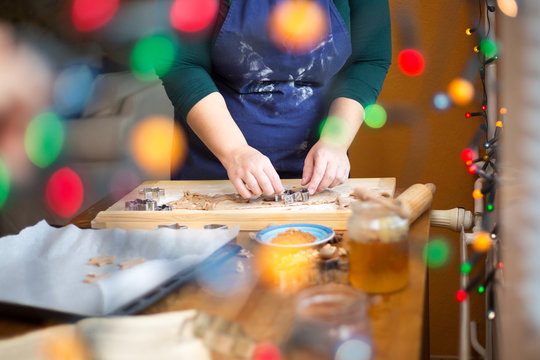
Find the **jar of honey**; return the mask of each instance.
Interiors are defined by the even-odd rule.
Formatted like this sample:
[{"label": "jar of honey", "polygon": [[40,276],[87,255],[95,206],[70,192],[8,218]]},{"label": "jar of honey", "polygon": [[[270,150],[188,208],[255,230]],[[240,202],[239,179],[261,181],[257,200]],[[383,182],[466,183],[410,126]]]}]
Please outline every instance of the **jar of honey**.
[{"label": "jar of honey", "polygon": [[408,225],[407,219],[401,218],[391,209],[378,203],[369,202],[355,202],[352,207],[353,212],[347,223],[347,244],[349,248],[349,281],[355,287],[369,293],[386,293],[396,291],[407,286],[409,278]]}]

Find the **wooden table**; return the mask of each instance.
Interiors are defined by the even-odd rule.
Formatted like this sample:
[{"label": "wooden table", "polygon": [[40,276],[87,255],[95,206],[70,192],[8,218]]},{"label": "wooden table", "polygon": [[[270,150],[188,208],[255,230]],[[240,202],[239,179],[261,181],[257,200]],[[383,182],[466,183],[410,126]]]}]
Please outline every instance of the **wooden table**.
[{"label": "wooden table", "polygon": [[[369,312],[375,351],[375,359],[406,359],[429,359],[427,270],[422,258],[422,250],[428,240],[430,220],[429,210],[413,223],[410,228],[410,283],[404,290],[386,295],[370,296],[371,304]],[[268,341],[279,342],[283,341],[291,326],[293,317],[292,298],[289,294],[284,294],[259,284],[226,298],[213,295],[196,284],[188,284],[175,291],[160,301],[145,310],[145,314],[196,308],[214,315],[239,322],[249,336],[258,341]],[[0,318],[0,338],[9,337],[54,324],[31,324],[20,321]],[[90,222],[100,210],[105,209],[113,203],[113,199],[106,197],[69,222],[83,228],[90,228]],[[241,232],[237,240],[238,245],[248,248],[254,246],[247,233]]]}]

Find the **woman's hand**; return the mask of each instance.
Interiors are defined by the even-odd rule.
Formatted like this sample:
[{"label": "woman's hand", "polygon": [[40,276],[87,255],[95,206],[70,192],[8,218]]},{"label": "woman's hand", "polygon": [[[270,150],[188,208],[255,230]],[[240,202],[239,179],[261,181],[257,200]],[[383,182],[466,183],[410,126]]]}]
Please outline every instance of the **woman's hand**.
[{"label": "woman's hand", "polygon": [[230,180],[233,184],[240,195],[245,198],[249,198],[253,196],[258,196],[263,193],[269,196],[275,193],[279,194],[284,190],[279,177],[270,160],[256,149],[246,144],[240,146],[232,151],[223,159],[222,163],[226,169]]},{"label": "woman's hand", "polygon": [[310,194],[314,194],[341,184],[347,180],[350,169],[350,163],[347,154],[347,149],[342,146],[332,145],[320,140],[310,149],[305,159],[302,180],[302,186],[309,183],[308,190]]}]

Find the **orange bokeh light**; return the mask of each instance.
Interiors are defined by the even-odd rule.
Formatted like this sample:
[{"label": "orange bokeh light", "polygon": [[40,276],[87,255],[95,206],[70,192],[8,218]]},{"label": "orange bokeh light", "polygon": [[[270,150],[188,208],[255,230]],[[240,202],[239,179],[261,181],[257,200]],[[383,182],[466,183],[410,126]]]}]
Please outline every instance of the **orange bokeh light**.
[{"label": "orange bokeh light", "polygon": [[476,235],[473,240],[473,248],[475,251],[482,252],[486,252],[491,247],[492,243],[491,237],[490,237],[489,233],[488,233],[484,231],[479,231]]},{"label": "orange bokeh light", "polygon": [[465,79],[461,78],[456,78],[449,83],[448,89],[448,93],[452,101],[456,104],[461,106],[469,104],[473,100],[474,94],[474,88],[471,82]]},{"label": "orange bokeh light", "polygon": [[304,251],[300,251],[296,249],[265,247],[261,247],[256,255],[256,267],[262,281],[266,286],[284,291],[289,291],[293,292],[308,285],[315,270],[315,264],[314,259],[309,256],[308,250]]},{"label": "orange bokeh light", "polygon": [[314,49],[326,38],[328,31],[328,21],[327,16],[319,4],[315,1],[303,0],[286,0],[277,4],[272,10],[269,18],[268,29],[270,37],[275,44],[284,50],[296,53],[306,53]]},{"label": "orange bokeh light", "polygon": [[174,121],[168,117],[159,115],[149,117],[139,122],[132,130],[130,136],[130,147],[131,153],[135,161],[140,168],[147,173],[155,177],[168,177],[172,171],[178,170],[184,162],[185,156],[187,151],[185,137],[178,127],[174,126]]}]

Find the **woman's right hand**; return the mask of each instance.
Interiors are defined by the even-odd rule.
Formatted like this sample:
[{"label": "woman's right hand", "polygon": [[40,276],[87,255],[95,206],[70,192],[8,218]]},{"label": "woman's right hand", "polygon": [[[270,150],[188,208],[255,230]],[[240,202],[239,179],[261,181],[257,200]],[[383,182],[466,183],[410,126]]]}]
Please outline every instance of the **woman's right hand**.
[{"label": "woman's right hand", "polygon": [[227,171],[229,179],[233,184],[240,195],[244,198],[248,198],[264,194],[270,196],[275,193],[278,194],[282,193],[284,189],[280,179],[269,158],[264,155],[254,148],[246,144],[239,147],[229,152],[222,162]]}]

